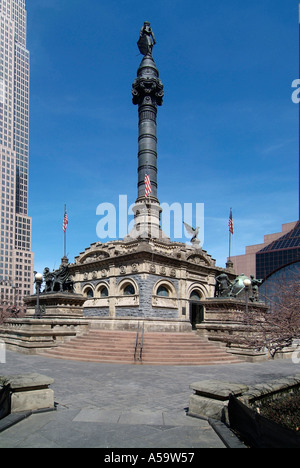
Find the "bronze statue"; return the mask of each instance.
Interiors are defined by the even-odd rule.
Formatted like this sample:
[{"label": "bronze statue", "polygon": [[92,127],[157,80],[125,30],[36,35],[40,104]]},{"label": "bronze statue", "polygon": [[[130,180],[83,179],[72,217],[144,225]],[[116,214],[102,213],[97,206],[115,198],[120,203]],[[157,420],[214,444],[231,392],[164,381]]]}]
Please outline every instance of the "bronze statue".
[{"label": "bronze statue", "polygon": [[48,267],[46,267],[43,272],[43,276],[45,284],[44,291],[45,292],[52,292],[53,288],[53,275]]},{"label": "bronze statue", "polygon": [[227,275],[228,274],[223,273],[217,277],[216,278],[216,286],[215,297],[229,297],[231,294],[232,284]]},{"label": "bronze statue", "polygon": [[73,283],[70,279],[69,269],[67,265],[61,265],[60,269],[52,272],[51,273],[48,267],[45,268],[43,273],[44,279],[45,284],[44,293],[58,292],[62,292],[66,291],[73,292]]},{"label": "bronze statue", "polygon": [[150,23],[146,21],[140,31],[140,35],[139,40],[137,43],[139,50],[142,55],[151,55],[152,57],[152,51],[153,47],[156,43],[155,37],[150,25]]},{"label": "bronze statue", "polygon": [[259,291],[258,289],[260,285],[261,285],[263,281],[255,278],[254,275],[252,275],[250,276],[252,291],[252,295],[250,296],[250,300],[253,302],[258,302],[259,300]]}]

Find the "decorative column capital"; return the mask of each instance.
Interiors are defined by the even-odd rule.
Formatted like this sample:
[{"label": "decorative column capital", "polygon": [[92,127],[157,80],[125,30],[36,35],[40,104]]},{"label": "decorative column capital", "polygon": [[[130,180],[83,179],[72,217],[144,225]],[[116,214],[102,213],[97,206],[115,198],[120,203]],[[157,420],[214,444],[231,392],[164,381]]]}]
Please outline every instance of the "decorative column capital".
[{"label": "decorative column capital", "polygon": [[164,87],[162,82],[158,77],[140,76],[135,79],[135,80],[132,86],[132,94],[133,98],[132,100],[133,104],[138,105],[148,104],[156,106],[156,105],[161,106],[163,102],[164,92]]}]

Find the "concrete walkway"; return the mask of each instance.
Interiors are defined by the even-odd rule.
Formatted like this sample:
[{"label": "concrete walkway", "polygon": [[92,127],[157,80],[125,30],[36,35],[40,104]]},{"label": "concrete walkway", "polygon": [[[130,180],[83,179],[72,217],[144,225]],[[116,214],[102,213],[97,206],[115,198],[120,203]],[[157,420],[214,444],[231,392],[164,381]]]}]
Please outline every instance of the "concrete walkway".
[{"label": "concrete walkway", "polygon": [[189,386],[193,382],[208,379],[212,379],[253,384],[263,382],[284,376],[292,375],[300,372],[300,365],[293,364],[291,360],[279,360],[253,364],[249,363],[208,366],[142,366],[111,364],[87,363],[58,360],[41,356],[28,356],[12,352],[7,352],[5,364],[0,364],[0,375],[7,375],[37,372],[56,379],[52,387],[58,411],[35,414],[6,430],[0,434],[0,448],[151,448],[155,449],[168,448],[196,449],[203,448],[225,448],[225,444],[207,421],[193,418],[186,414],[191,393]]}]

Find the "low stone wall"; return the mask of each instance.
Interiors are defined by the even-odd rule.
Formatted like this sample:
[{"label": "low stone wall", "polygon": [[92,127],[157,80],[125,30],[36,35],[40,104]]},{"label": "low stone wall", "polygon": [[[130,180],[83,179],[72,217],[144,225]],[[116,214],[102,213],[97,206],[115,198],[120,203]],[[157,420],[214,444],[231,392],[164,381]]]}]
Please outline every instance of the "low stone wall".
[{"label": "low stone wall", "polygon": [[227,413],[227,409],[230,395],[240,396],[248,390],[247,386],[242,384],[212,380],[205,380],[205,381],[194,383],[189,386],[195,393],[190,397],[189,406],[189,415],[207,419],[215,419],[224,422],[228,422]]},{"label": "low stone wall", "polygon": [[266,400],[274,399],[280,396],[296,391],[300,391],[300,374],[295,375],[256,385],[250,386],[240,383],[228,382],[224,382],[216,380],[207,380],[191,384],[190,387],[195,393],[190,397],[189,408],[189,415],[207,419],[214,419],[229,424],[228,417],[228,406],[230,395],[234,395],[245,404],[252,408],[257,408]]},{"label": "low stone wall", "polygon": [[5,319],[4,325],[0,326],[0,339],[4,341],[7,349],[14,351],[19,351],[25,354],[35,354],[44,349],[55,347],[67,340],[84,333],[88,331],[88,321],[80,319],[70,319],[66,318],[62,319],[52,318],[19,318],[14,319]]}]

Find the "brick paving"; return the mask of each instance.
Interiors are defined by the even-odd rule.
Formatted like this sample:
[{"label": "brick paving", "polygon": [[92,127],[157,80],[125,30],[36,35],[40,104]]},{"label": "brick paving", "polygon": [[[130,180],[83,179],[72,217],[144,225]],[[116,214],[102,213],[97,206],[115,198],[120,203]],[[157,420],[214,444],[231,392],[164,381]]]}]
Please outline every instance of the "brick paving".
[{"label": "brick paving", "polygon": [[251,364],[247,363],[195,366],[151,366],[68,361],[41,356],[29,356],[13,352],[7,352],[6,363],[0,365],[0,375],[7,375],[36,372],[52,377],[55,381],[52,387],[54,391],[57,411],[33,415],[0,434],[0,448],[136,448],[180,448],[184,449],[217,448],[225,448],[225,445],[207,421],[186,416],[191,392],[189,385],[196,381],[212,379],[253,384],[299,373],[299,365],[293,364],[290,359]]}]

